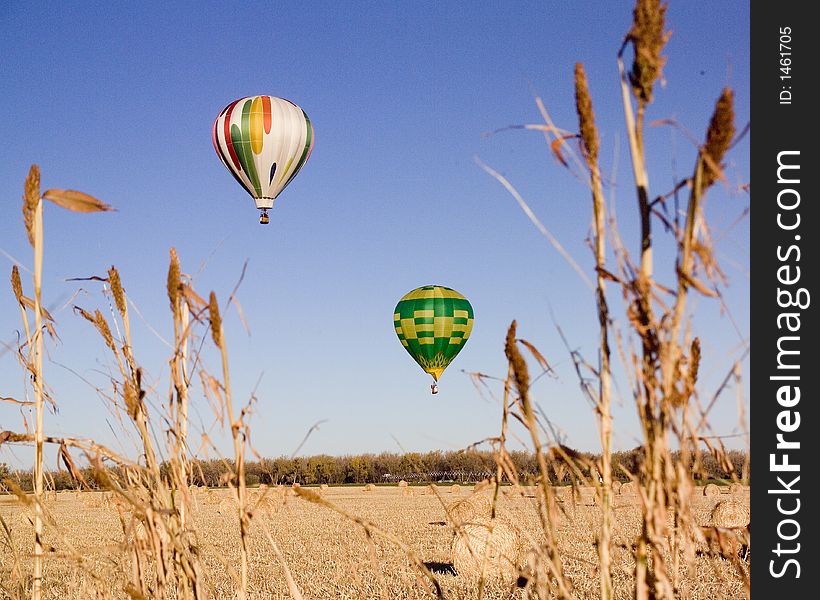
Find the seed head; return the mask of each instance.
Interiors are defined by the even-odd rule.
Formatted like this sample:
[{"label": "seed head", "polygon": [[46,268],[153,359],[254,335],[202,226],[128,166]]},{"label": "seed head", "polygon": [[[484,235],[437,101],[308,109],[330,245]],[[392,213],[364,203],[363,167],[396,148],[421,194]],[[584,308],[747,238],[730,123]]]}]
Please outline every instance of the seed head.
[{"label": "seed head", "polygon": [[695,337],[691,344],[690,353],[690,363],[688,381],[689,379],[689,386],[693,389],[697,381],[701,356],[701,345],[698,337]]},{"label": "seed head", "polygon": [[32,165],[25,181],[24,190],[22,211],[23,211],[25,225],[30,244],[34,247],[34,217],[35,211],[40,200],[40,173],[38,165]]},{"label": "seed head", "polygon": [[513,320],[508,330],[505,346],[505,354],[512,367],[514,375],[516,386],[520,397],[525,400],[528,394],[529,378],[528,370],[526,362],[517,347],[516,340],[516,334],[517,322]]},{"label": "seed head", "polygon": [[172,310],[174,312],[179,301],[180,287],[180,266],[178,256],[174,247],[172,247],[170,251],[170,262],[167,280],[167,290]]},{"label": "seed head", "polygon": [[19,272],[17,265],[13,265],[12,270],[11,280],[12,286],[13,291],[18,303],[23,304],[23,296],[21,280]]},{"label": "seed head", "polygon": [[98,331],[102,336],[106,344],[113,352],[117,352],[110,329],[107,322],[101,312],[97,308],[94,315],[94,323]]},{"label": "seed head", "polygon": [[222,320],[220,315],[215,293],[211,291],[209,299],[209,314],[211,326],[211,331],[213,340],[216,346],[221,349],[222,347]]},{"label": "seed head", "polygon": [[724,156],[735,134],[733,102],[733,91],[729,88],[725,88],[717,102],[707,131],[706,142],[703,148],[703,154],[706,158],[704,168],[704,189],[710,186],[720,175],[721,164]]},{"label": "seed head", "polygon": [[125,317],[127,307],[125,297],[124,291],[122,287],[119,274],[116,268],[112,265],[108,272],[109,284],[118,310],[123,317]]},{"label": "seed head", "polygon": [[588,164],[592,167],[597,161],[599,150],[599,140],[597,131],[594,120],[594,115],[585,72],[582,63],[576,63],[575,68],[575,85],[576,107],[579,118],[580,130],[584,153],[587,159]]},{"label": "seed head", "polygon": [[669,38],[669,33],[664,31],[667,5],[658,0],[637,0],[633,15],[633,24],[627,38],[633,43],[634,57],[630,78],[634,94],[641,104],[651,103],[654,83],[661,75],[666,58],[660,54]]}]

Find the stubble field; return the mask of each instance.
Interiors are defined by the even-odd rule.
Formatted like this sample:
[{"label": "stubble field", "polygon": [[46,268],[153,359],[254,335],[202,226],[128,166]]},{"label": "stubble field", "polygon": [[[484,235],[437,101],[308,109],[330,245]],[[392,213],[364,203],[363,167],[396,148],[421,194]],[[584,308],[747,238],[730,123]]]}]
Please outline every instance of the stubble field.
[{"label": "stubble field", "polygon": [[[282,489],[267,492],[272,501],[255,511],[248,542],[250,559],[249,586],[250,598],[291,598],[286,577],[265,530],[278,546],[299,590],[306,599],[430,598],[432,588],[418,574],[404,551],[375,533],[369,542],[364,528],[338,512],[291,495]],[[46,529],[45,544],[53,553],[45,562],[45,598],[97,598],[101,580],[112,598],[127,598],[124,588],[131,562],[129,548],[134,536],[123,532],[131,526],[129,514],[112,503],[102,502],[103,494],[63,492],[51,497],[47,504],[51,523]],[[454,572],[451,553],[454,531],[444,508],[474,493],[469,489],[411,487],[407,492],[395,487],[377,487],[374,491],[345,487],[324,489],[322,497],[343,511],[366,520],[397,537],[434,573],[448,598],[479,598],[478,580]],[[214,598],[232,598],[240,558],[238,521],[225,490],[199,490],[194,495],[194,528],[198,533],[197,544],[207,576],[207,592]],[[559,503],[559,542],[566,572],[571,577],[578,598],[598,597],[597,554],[593,536],[600,518],[599,507],[570,501]],[[680,597],[694,599],[745,598],[741,579],[727,560],[703,554],[689,567],[681,560]],[[632,544],[640,532],[640,507],[634,494],[615,495],[614,576],[615,598],[632,598],[634,564]],[[520,562],[525,564],[527,551],[542,539],[534,498],[526,489],[503,488],[497,502],[498,518],[521,531]],[[0,497],[0,514],[9,527],[22,570],[28,569],[33,529],[29,512],[9,497]],[[749,507],[749,488],[739,494],[704,497],[698,488],[692,499],[698,525],[711,526],[710,514],[717,502],[731,498]],[[483,598],[527,598],[527,587],[510,580],[489,580],[482,589]],[[11,581],[15,567],[14,553],[7,547],[0,554],[0,580]]]}]

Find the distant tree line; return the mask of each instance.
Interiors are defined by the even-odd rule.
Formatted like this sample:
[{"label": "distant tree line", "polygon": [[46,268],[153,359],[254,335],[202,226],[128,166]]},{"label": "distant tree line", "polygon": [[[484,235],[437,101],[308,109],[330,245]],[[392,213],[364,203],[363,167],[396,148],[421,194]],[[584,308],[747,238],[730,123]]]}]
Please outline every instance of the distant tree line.
[{"label": "distant tree line", "polygon": [[[461,483],[469,483],[494,476],[497,468],[491,451],[432,451],[423,453],[387,453],[338,456],[320,455],[305,457],[283,457],[246,462],[246,484],[289,485],[296,483],[304,485],[331,484],[394,483],[402,479],[412,483],[427,483],[445,480]],[[706,451],[700,452],[699,467],[694,474],[695,480],[730,479],[732,473],[748,482],[748,470],[745,452],[738,450],[727,451],[725,460],[719,460]],[[234,467],[231,459],[192,460],[192,484],[213,487],[226,486]],[[643,454],[641,447],[612,454],[613,476],[622,482],[629,481],[629,474],[638,475]],[[522,482],[533,482],[538,473],[538,465],[534,453],[512,451],[510,458]],[[571,482],[572,472],[563,461],[552,456],[548,461],[551,484],[565,484]],[[9,478],[26,491],[31,491],[31,471],[12,471],[7,465],[0,463],[0,491],[3,491],[2,479]],[[48,487],[59,490],[77,488],[77,484],[65,470],[47,472]],[[579,452],[565,448],[585,477],[591,476],[590,467],[599,459],[597,454]],[[86,467],[80,470],[91,487],[101,487],[92,468]],[[672,459],[679,460],[679,454],[674,454]]]}]

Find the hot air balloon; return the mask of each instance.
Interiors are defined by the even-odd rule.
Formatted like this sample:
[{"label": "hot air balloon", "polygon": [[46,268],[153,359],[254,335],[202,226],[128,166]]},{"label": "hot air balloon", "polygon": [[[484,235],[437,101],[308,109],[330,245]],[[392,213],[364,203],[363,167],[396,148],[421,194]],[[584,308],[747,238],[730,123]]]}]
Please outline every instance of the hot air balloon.
[{"label": "hot air balloon", "polygon": [[394,326],[399,339],[405,348],[422,369],[433,377],[434,382],[431,387],[433,395],[438,391],[437,382],[442,373],[463,347],[471,333],[474,317],[473,309],[468,300],[454,290],[443,286],[429,285],[415,289],[404,296],[398,303],[394,311]]},{"label": "hot air balloon", "polygon": [[267,210],[273,207],[274,200],[296,175],[308,160],[314,144],[314,135],[311,121],[302,109],[288,100],[271,96],[263,95],[242,98],[233,102],[224,108],[214,122],[212,133],[212,142],[221,161],[234,177],[254,199],[257,208],[261,210],[260,224],[270,223]]}]

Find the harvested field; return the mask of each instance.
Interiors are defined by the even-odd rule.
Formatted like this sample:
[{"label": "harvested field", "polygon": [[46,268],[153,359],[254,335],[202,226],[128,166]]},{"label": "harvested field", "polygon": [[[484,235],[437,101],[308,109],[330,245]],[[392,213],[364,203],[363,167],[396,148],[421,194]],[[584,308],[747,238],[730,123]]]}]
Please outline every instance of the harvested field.
[{"label": "harvested field", "polygon": [[[404,552],[374,533],[378,574],[368,560],[369,546],[362,528],[334,511],[293,496],[277,496],[281,504],[277,511],[258,511],[250,527],[250,598],[290,598],[281,565],[277,561],[261,524],[268,526],[305,598],[342,598],[351,599],[381,597],[382,590],[388,598],[432,598],[430,591],[422,589]],[[347,512],[366,519],[398,537],[434,572],[449,599],[475,596],[477,580],[455,574],[452,564],[453,527],[447,525],[444,504],[469,498],[472,492],[402,495],[396,487],[379,487],[367,493],[360,487],[330,487],[322,497]],[[49,509],[58,526],[47,525],[45,542],[60,551],[72,549],[83,557],[83,569],[67,560],[46,559],[45,598],[86,598],[92,576],[110,579],[113,598],[127,598],[122,588],[130,561],[123,545],[124,536],[116,506],[105,508],[99,502],[86,506],[85,494],[61,493]],[[230,496],[225,489],[210,491],[217,503],[200,503],[194,517],[207,576],[207,588],[214,597],[230,597],[235,588],[230,574],[239,561],[239,535],[236,517],[220,515],[220,504]],[[600,515],[600,507],[566,502],[559,511],[559,540],[565,560],[564,565],[581,598],[597,598],[598,579],[588,566],[597,560],[593,537]],[[614,503],[617,526],[613,537],[615,598],[632,598],[632,556],[622,546],[629,547],[640,531],[640,510],[635,496],[618,495]],[[724,559],[700,556],[687,576],[685,561],[681,566],[684,587],[691,598],[744,598],[741,580]],[[498,499],[498,519],[513,524],[521,533],[522,561],[527,549],[542,538],[533,499],[504,487]],[[12,497],[0,497],[0,516],[11,526],[15,548],[21,557],[29,551],[34,529]],[[699,526],[711,526],[711,514],[720,499],[698,495],[692,496]],[[509,594],[509,584],[490,581],[484,598],[525,598],[525,589]],[[8,578],[14,562],[8,552],[0,555],[0,581]],[[745,494],[731,499],[749,506],[748,487]],[[29,568],[30,562],[22,561],[23,568]]]}]

